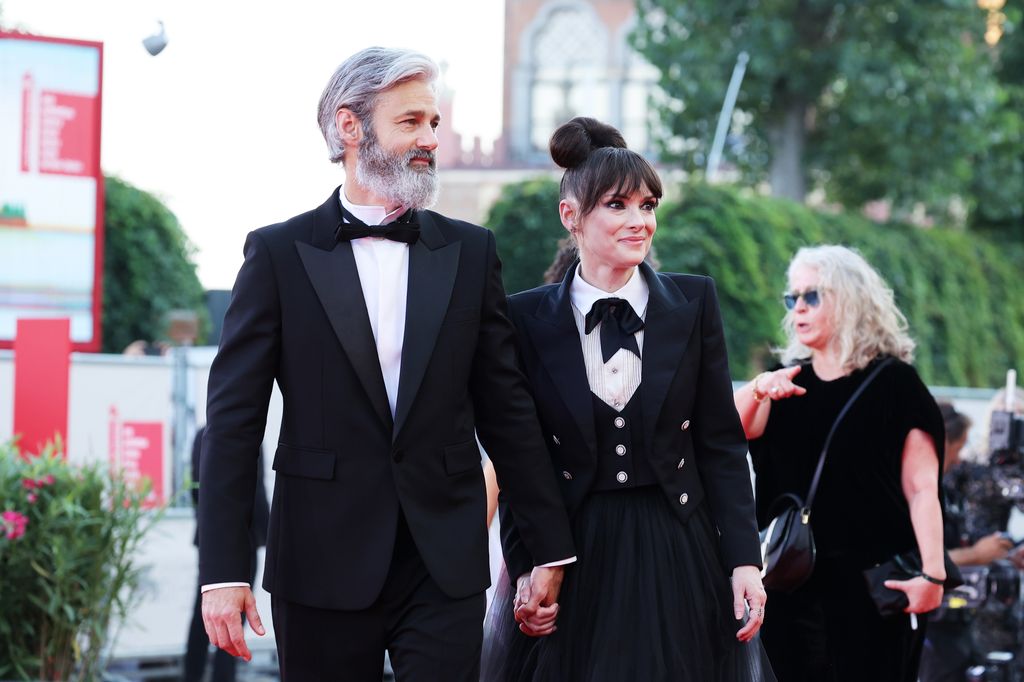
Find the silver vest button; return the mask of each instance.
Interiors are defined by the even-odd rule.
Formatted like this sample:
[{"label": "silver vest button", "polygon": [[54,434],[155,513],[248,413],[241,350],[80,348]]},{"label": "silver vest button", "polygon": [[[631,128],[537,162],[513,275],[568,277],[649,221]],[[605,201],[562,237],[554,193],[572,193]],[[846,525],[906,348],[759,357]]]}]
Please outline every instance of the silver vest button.
[{"label": "silver vest button", "polygon": [[558,435],[553,435],[552,437],[554,444],[559,445],[560,445],[560,439],[556,436]]},{"label": "silver vest button", "polygon": [[685,463],[685,458],[681,458],[677,466],[677,469],[682,469]]},{"label": "silver vest button", "polygon": [[679,496],[679,502],[682,506],[683,505],[687,504],[688,500],[688,493],[684,493]]},{"label": "silver vest button", "polygon": [[628,480],[628,476],[626,472],[621,471],[617,473],[616,478],[619,483],[624,483]]},{"label": "silver vest button", "polygon": [[567,480],[571,480],[574,478],[573,477],[570,472],[566,471],[562,472],[563,477]]},{"label": "silver vest button", "polygon": [[690,425],[690,420],[685,420],[681,425],[681,430],[685,431],[689,429]]},{"label": "silver vest button", "polygon": [[624,456],[626,453],[626,448],[624,445],[620,444],[615,447],[615,453],[620,456]]},{"label": "silver vest button", "polygon": [[624,418],[620,417],[616,417],[613,422],[615,427],[620,429],[625,427],[625,422]]}]

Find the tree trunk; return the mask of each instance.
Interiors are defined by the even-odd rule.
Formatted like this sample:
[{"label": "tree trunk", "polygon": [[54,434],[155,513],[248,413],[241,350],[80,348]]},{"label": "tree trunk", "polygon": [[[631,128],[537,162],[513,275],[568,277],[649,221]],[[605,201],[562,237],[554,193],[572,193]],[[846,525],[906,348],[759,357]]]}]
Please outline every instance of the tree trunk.
[{"label": "tree trunk", "polygon": [[769,126],[768,135],[772,157],[770,171],[770,182],[773,195],[803,202],[807,191],[803,157],[806,137],[805,120],[807,108],[804,103],[796,102],[789,105],[785,110],[781,119]]}]

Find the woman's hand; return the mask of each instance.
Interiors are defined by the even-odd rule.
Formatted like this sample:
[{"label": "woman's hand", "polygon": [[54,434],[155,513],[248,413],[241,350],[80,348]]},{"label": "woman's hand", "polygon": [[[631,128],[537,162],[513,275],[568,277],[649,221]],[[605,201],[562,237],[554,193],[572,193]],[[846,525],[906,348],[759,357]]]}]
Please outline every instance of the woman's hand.
[{"label": "woman's hand", "polygon": [[756,377],[752,383],[752,389],[757,394],[765,396],[771,400],[777,400],[787,398],[794,395],[806,395],[806,389],[794,383],[793,379],[801,370],[800,364],[770,372],[766,372]]},{"label": "woman's hand", "polygon": [[885,581],[885,587],[904,592],[909,600],[908,606],[903,610],[907,613],[926,613],[935,609],[942,603],[943,587],[918,576],[905,581],[891,580]]},{"label": "woman's hand", "polygon": [[[527,573],[520,576],[517,581],[516,595],[513,603],[514,617],[519,626],[520,631],[531,637],[542,637],[552,634],[557,628],[556,624],[559,608],[557,602],[545,605],[536,599],[535,574],[540,571],[543,575],[554,570],[550,568],[534,568],[534,574]],[[558,585],[553,588],[556,596],[562,580],[562,567],[556,567],[557,571],[557,581]]]},{"label": "woman's hand", "polygon": [[738,566],[733,571],[731,580],[734,598],[734,614],[737,620],[742,620],[745,611],[745,607],[749,607],[749,618],[747,622],[736,634],[737,639],[742,642],[746,642],[753,638],[759,630],[764,621],[765,607],[767,596],[761,580],[761,568],[754,566]]},{"label": "woman's hand", "polygon": [[1013,545],[1012,541],[1000,532],[996,532],[982,538],[975,542],[970,549],[973,561],[977,565],[987,565],[996,560],[1006,558]]}]

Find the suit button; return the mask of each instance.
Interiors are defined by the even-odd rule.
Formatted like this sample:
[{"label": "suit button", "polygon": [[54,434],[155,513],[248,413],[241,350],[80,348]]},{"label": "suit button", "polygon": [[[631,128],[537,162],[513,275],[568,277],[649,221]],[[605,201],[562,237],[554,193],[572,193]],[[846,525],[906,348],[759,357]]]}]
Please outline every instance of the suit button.
[{"label": "suit button", "polygon": [[626,472],[621,471],[616,474],[616,480],[620,483],[624,483],[628,480],[628,476]]},{"label": "suit button", "polygon": [[620,456],[624,456],[626,453],[626,448],[624,445],[620,444],[615,447],[615,453]]},{"label": "suit button", "polygon": [[685,463],[685,458],[681,458],[677,466],[677,469],[682,469]]},{"label": "suit button", "polygon": [[571,480],[574,478],[573,477],[570,472],[566,471],[563,471],[562,474],[565,480]]},{"label": "suit button", "polygon": [[552,435],[552,439],[555,445],[560,445],[560,439],[556,436],[558,435]]},{"label": "suit button", "polygon": [[616,417],[613,422],[615,427],[620,429],[624,427],[625,426],[625,422],[624,418],[620,417]]},{"label": "suit button", "polygon": [[688,501],[688,494],[686,493],[682,493],[679,497],[679,503],[682,505],[686,505]]},{"label": "suit button", "polygon": [[681,430],[685,431],[689,429],[690,425],[690,420],[684,420],[681,425]]},{"label": "suit button", "polygon": [[404,452],[400,449],[396,449],[392,454],[393,461],[397,463],[401,462],[404,456]]}]

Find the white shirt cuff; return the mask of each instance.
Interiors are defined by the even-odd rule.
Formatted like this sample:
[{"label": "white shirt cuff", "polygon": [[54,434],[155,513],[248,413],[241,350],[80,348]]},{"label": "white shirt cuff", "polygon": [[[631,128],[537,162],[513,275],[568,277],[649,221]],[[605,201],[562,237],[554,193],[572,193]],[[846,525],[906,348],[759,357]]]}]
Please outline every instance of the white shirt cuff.
[{"label": "white shirt cuff", "polygon": [[230,587],[251,587],[249,583],[243,582],[225,582],[221,583],[216,583],[201,586],[201,594],[211,590]]},{"label": "white shirt cuff", "polygon": [[575,556],[569,558],[561,560],[540,565],[538,568],[547,568],[560,566],[569,564],[573,563],[577,561],[577,557]]}]

